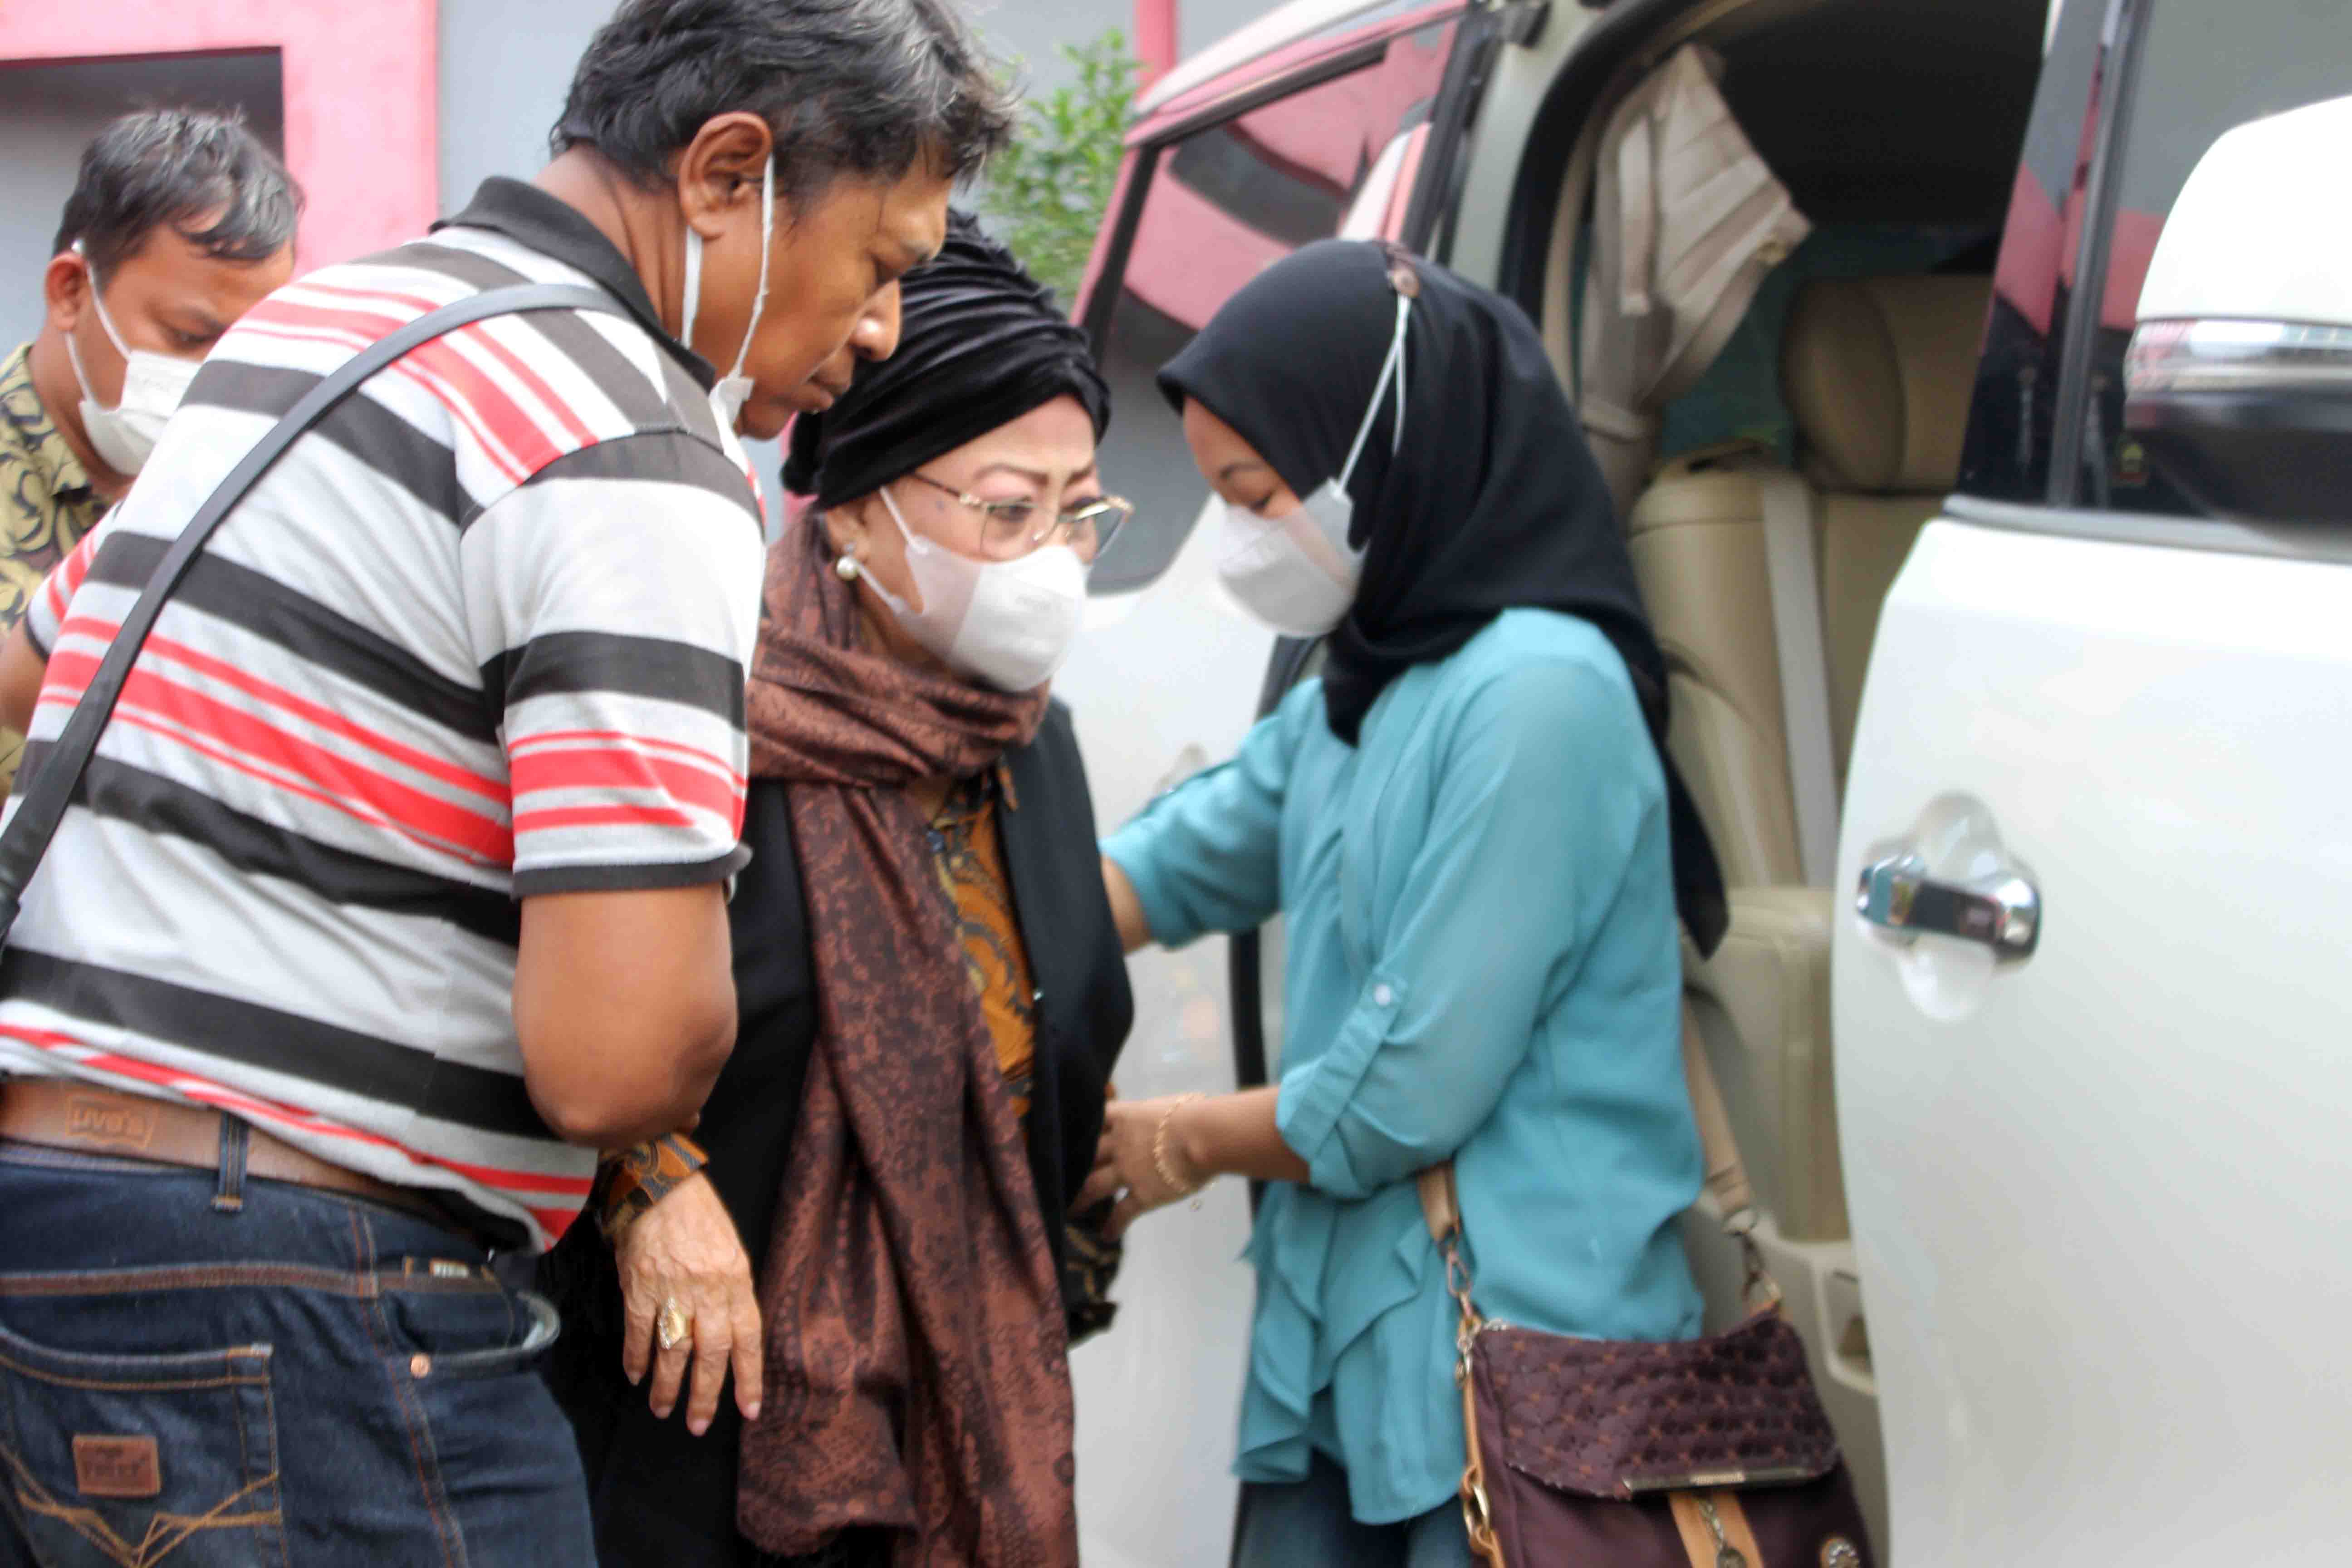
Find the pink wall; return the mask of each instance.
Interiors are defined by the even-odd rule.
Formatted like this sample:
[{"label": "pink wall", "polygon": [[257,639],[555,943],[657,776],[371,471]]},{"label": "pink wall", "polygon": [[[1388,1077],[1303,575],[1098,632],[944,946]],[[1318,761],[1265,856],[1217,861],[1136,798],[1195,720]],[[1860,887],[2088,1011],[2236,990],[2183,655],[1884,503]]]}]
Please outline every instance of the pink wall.
[{"label": "pink wall", "polygon": [[304,269],[386,247],[419,234],[436,216],[436,0],[21,0],[0,5],[0,60],[31,60],[274,48],[281,54],[288,163],[309,197],[299,241],[299,263]]}]

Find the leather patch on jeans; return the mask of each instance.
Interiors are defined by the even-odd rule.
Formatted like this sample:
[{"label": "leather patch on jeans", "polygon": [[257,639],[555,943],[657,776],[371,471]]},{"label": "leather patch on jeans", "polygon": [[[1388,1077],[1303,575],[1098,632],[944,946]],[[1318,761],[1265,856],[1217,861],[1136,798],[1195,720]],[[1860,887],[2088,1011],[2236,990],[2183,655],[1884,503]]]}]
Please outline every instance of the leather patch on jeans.
[{"label": "leather patch on jeans", "polygon": [[153,1437],[77,1435],[71,1439],[77,1488],[83,1496],[113,1499],[142,1499],[159,1496],[162,1489],[158,1447]]},{"label": "leather patch on jeans", "polygon": [[113,1100],[75,1095],[67,1100],[68,1137],[121,1148],[143,1150],[151,1143],[156,1130],[156,1119],[151,1112]]}]

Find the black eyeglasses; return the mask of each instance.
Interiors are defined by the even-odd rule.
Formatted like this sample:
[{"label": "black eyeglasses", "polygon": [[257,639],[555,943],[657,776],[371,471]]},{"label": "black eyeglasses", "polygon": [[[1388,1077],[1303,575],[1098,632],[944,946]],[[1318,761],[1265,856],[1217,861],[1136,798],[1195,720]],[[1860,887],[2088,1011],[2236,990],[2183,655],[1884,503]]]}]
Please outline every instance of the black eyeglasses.
[{"label": "black eyeglasses", "polygon": [[1051,543],[1061,542],[1080,550],[1103,551],[1134,512],[1134,504],[1124,499],[1108,495],[1055,516],[1045,516],[1045,508],[1028,499],[984,500],[916,471],[907,475],[945,494],[982,517],[982,554],[992,560],[1013,560]]}]

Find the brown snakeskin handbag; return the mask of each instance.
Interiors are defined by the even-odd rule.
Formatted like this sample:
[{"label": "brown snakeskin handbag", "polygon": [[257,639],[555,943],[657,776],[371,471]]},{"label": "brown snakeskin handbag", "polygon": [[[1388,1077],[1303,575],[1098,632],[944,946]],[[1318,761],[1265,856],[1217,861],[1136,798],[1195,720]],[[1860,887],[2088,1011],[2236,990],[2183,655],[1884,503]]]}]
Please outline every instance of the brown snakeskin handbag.
[{"label": "brown snakeskin handbag", "polygon": [[1780,1310],[1780,1295],[1751,1237],[1757,1215],[1710,1066],[1687,1026],[1684,1050],[1713,1190],[1747,1260],[1749,1318],[1725,1333],[1679,1343],[1586,1340],[1486,1321],[1474,1307],[1450,1163],[1422,1173],[1421,1199],[1461,1312],[1457,1369],[1469,1441],[1461,1499],[1474,1554],[1495,1568],[1871,1568],[1874,1560],[1836,1437],[1815,1391],[1801,1339]]}]

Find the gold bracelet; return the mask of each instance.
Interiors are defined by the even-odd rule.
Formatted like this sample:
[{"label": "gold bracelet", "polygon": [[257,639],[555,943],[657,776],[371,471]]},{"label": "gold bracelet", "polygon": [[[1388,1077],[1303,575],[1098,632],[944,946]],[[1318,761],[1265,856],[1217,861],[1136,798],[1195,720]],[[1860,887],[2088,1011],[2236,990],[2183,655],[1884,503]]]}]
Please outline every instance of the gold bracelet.
[{"label": "gold bracelet", "polygon": [[1206,1183],[1206,1176],[1199,1176],[1188,1183],[1175,1173],[1170,1156],[1169,1140],[1175,1114],[1186,1105],[1202,1100],[1206,1097],[1198,1092],[1177,1096],[1163,1116],[1156,1131],[1152,1149],[1155,1170],[1164,1184],[1179,1197],[1188,1196],[1199,1191]]}]

